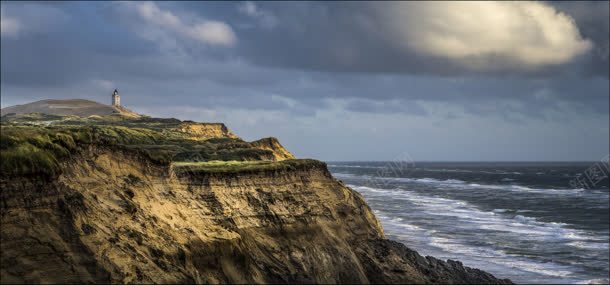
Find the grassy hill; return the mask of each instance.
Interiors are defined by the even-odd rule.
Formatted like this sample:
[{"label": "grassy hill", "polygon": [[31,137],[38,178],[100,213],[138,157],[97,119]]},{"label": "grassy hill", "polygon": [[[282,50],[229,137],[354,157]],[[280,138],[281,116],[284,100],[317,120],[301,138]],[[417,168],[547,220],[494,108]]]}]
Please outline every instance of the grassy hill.
[{"label": "grassy hill", "polygon": [[115,107],[88,100],[80,99],[70,99],[68,100],[43,100],[21,105],[19,105],[3,108],[1,111],[2,116],[11,115],[15,116],[33,113],[40,113],[50,115],[75,116],[83,117],[94,116],[100,116],[117,115],[135,118],[142,116],[123,107]]}]

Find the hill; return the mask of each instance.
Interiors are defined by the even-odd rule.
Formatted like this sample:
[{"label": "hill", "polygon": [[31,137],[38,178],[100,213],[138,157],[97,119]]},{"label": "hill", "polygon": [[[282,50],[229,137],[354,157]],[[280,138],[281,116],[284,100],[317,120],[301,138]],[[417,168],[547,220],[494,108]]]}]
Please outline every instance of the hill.
[{"label": "hill", "polygon": [[21,105],[13,106],[1,109],[2,116],[11,115],[11,114],[18,115],[33,113],[41,113],[51,115],[74,116],[84,117],[93,116],[99,116],[118,115],[135,118],[142,116],[123,107],[116,107],[99,103],[94,101],[82,99],[54,100],[49,99],[51,100],[43,100]]}]

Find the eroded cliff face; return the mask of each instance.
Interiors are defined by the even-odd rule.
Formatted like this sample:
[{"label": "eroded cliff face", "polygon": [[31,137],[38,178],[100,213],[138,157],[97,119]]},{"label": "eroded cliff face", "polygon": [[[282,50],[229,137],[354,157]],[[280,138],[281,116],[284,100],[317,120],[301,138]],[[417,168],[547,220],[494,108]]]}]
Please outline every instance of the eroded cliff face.
[{"label": "eroded cliff face", "polygon": [[289,159],[293,159],[296,157],[282,146],[277,138],[273,137],[265,138],[249,143],[253,146],[260,149],[273,151],[274,160],[279,161]]},{"label": "eroded cliff face", "polygon": [[62,164],[62,174],[52,179],[28,178],[1,179],[1,246],[0,283],[22,282],[33,283],[45,282],[148,283],[275,283],[279,282],[356,283],[382,282],[421,283],[490,283],[505,282],[479,270],[466,268],[457,262],[443,262],[430,257],[424,258],[400,244],[384,239],[382,228],[360,195],[333,179],[322,163],[285,170],[250,171],[242,173],[217,173],[183,172],[178,177],[171,167],[156,165],[141,157],[129,153],[91,146],[89,150],[73,156]]},{"label": "eroded cliff face", "polygon": [[187,122],[185,121],[179,125],[176,129],[178,131],[189,135],[191,139],[199,140],[203,140],[213,138],[239,138],[234,134],[222,123],[207,123]]}]

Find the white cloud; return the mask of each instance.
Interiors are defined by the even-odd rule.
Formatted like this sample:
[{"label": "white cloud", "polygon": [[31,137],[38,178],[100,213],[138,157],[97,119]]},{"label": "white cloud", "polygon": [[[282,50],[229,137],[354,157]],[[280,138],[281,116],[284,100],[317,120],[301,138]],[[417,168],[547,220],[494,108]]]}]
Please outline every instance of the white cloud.
[{"label": "white cloud", "polygon": [[5,36],[14,36],[18,33],[21,28],[21,26],[20,22],[16,19],[6,16],[3,13],[0,18],[0,35]]},{"label": "white cloud", "polygon": [[170,11],[161,9],[154,2],[128,2],[123,4],[130,7],[135,10],[136,14],[148,23],[166,31],[172,33],[204,43],[212,45],[231,46],[238,41],[231,27],[227,24],[223,22],[203,19],[195,19],[190,23],[185,23],[181,18]]},{"label": "white cloud", "polygon": [[549,65],[566,63],[591,49],[592,43],[588,40],[582,38],[574,21],[570,16],[559,12],[547,4],[535,2],[443,2],[432,1],[428,2],[396,2],[386,3],[377,7],[381,32],[393,42],[403,48],[415,51],[423,55],[446,58],[476,70],[492,70],[502,68],[534,68]]},{"label": "white cloud", "polygon": [[277,19],[270,11],[264,10],[257,6],[254,2],[250,1],[246,1],[241,3],[237,6],[238,11],[243,14],[255,19],[259,22],[262,27],[267,28],[273,28],[277,23]]},{"label": "white cloud", "polygon": [[230,26],[222,22],[216,21],[205,21],[205,22],[197,24],[187,29],[186,32],[189,35],[194,39],[196,39],[202,42],[207,42],[215,44],[224,45],[232,45],[236,42],[236,38]]},{"label": "white cloud", "polygon": [[113,82],[108,80],[100,79],[93,79],[92,82],[95,86],[99,87],[105,90],[110,90],[114,88],[116,88],[116,84]]}]

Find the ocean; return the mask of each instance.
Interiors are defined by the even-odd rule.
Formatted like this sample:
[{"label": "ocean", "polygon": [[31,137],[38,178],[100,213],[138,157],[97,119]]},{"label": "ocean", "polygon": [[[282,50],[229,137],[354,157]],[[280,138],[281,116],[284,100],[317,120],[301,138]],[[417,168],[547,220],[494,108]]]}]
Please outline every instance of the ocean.
[{"label": "ocean", "polygon": [[[599,162],[551,162],[489,162],[481,163],[463,162],[326,162],[334,176],[362,195],[381,221],[387,238],[399,241],[423,255],[430,255],[438,258],[459,260],[466,266],[482,269],[502,278],[508,278],[518,283],[609,283],[609,189],[607,164]],[[590,169],[603,170],[601,174]]]}]

